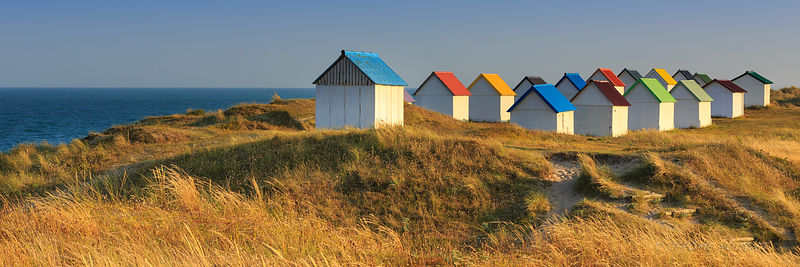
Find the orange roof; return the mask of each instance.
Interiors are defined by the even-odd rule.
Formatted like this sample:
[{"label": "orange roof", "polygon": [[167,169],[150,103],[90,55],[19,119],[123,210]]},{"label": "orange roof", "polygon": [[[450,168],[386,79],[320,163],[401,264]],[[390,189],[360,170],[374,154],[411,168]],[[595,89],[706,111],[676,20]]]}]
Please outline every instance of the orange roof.
[{"label": "orange roof", "polygon": [[502,79],[499,75],[493,74],[481,73],[470,85],[467,89],[471,89],[473,85],[478,82],[481,78],[486,79],[487,82],[497,91],[499,95],[504,96],[512,96],[517,95],[513,91]]},{"label": "orange roof", "polygon": [[669,75],[664,69],[660,69],[654,68],[653,70],[669,85],[676,85],[677,83],[672,76]]},{"label": "orange roof", "polygon": [[613,84],[614,86],[618,86],[625,87],[625,84],[615,75],[613,71],[607,68],[598,68],[596,72],[599,71],[605,76],[607,80]]}]

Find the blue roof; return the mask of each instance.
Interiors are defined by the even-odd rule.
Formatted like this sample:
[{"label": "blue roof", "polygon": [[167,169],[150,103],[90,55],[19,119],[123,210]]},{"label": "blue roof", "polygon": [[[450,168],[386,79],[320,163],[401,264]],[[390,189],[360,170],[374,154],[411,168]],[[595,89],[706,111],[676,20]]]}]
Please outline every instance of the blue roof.
[{"label": "blue roof", "polygon": [[564,79],[566,79],[572,83],[579,91],[587,85],[586,81],[577,73],[565,73],[561,80],[557,83],[556,84],[557,87]]},{"label": "blue roof", "polygon": [[405,86],[408,84],[397,74],[379,57],[377,53],[347,51],[343,50],[342,53],[356,65],[374,84],[387,85]]},{"label": "blue roof", "polygon": [[508,110],[509,113],[524,100],[531,92],[535,92],[540,98],[544,100],[553,111],[557,113],[569,111],[578,110],[565,96],[560,93],[556,87],[550,84],[542,84],[540,85],[534,85],[529,89],[520,97],[516,101]]}]

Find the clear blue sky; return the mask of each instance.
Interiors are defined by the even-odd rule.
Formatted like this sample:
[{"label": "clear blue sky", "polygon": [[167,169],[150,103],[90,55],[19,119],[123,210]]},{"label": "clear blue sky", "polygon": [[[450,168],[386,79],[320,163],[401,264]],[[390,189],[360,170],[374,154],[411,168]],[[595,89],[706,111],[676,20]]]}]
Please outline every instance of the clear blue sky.
[{"label": "clear blue sky", "polygon": [[678,67],[707,73],[716,78],[732,78],[748,69],[754,69],[775,82],[775,87],[800,83],[800,28],[796,19],[800,1],[682,1],[553,1],[546,3],[534,1],[354,1],[346,2],[322,1],[156,1],[146,0],[48,1],[27,0],[0,2],[0,86],[238,87],[312,87],[311,82],[345,49],[376,52],[414,88],[433,70],[452,71],[466,84],[480,72],[499,73],[512,87],[524,75],[540,75],[553,84],[564,72],[578,72],[585,76],[598,67],[611,67],[616,73],[624,67],[632,67],[644,73],[654,67],[664,68],[673,74]]}]

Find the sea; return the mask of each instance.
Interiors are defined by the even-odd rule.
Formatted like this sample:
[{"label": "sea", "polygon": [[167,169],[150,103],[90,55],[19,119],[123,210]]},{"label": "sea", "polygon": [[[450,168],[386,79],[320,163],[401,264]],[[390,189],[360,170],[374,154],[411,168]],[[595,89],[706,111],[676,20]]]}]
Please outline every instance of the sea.
[{"label": "sea", "polygon": [[7,152],[19,143],[46,143],[56,145],[85,137],[89,132],[100,132],[114,125],[129,124],[149,116],[157,116],[184,113],[189,109],[201,109],[209,111],[223,110],[239,103],[269,103],[276,92],[282,99],[305,98],[314,98],[314,88],[0,88],[0,152]]}]

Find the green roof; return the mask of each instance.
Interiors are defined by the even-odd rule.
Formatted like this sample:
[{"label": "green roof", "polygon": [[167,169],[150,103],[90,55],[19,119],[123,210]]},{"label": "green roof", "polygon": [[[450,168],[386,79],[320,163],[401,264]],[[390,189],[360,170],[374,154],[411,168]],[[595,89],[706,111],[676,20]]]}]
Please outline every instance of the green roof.
[{"label": "green roof", "polygon": [[677,87],[682,85],[687,88],[690,93],[700,102],[710,102],[714,100],[709,96],[705,90],[702,89],[696,81],[692,80],[684,80],[679,82],[672,90],[674,91]]},{"label": "green roof", "polygon": [[624,96],[627,96],[637,84],[642,83],[644,87],[648,89],[657,100],[662,103],[665,102],[677,102],[671,95],[663,85],[657,80],[653,78],[641,78],[632,85],[629,90],[625,92]]},{"label": "green roof", "polygon": [[748,74],[752,76],[758,80],[765,84],[773,84],[773,82],[760,75],[754,71],[750,70],[752,71],[748,71],[744,74]]},{"label": "green roof", "polygon": [[711,82],[712,80],[707,74],[701,73],[695,73],[695,75],[699,76],[701,80],[702,80],[706,83]]}]

